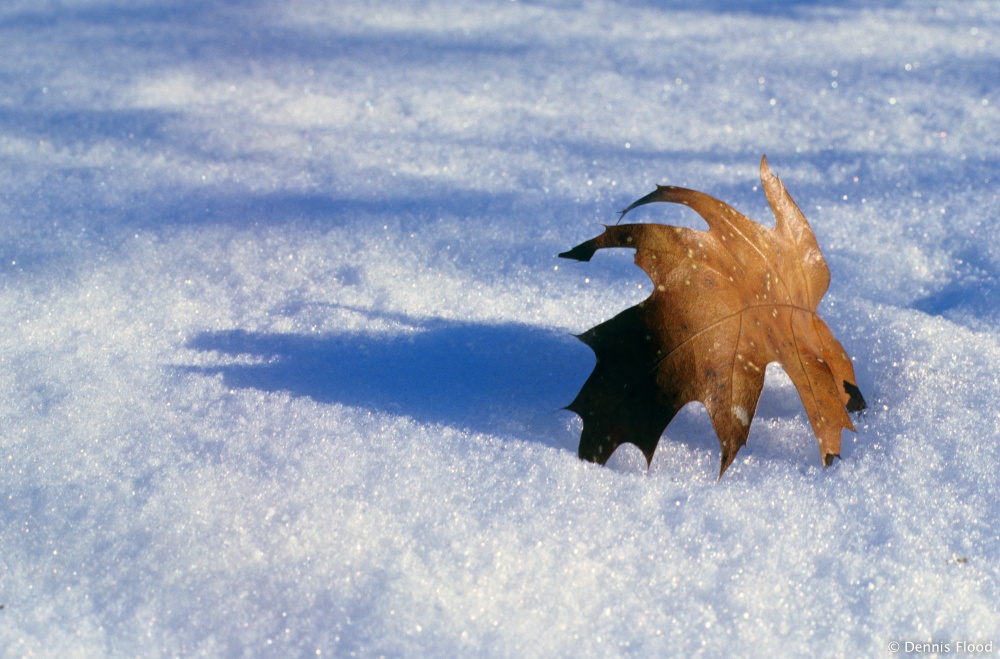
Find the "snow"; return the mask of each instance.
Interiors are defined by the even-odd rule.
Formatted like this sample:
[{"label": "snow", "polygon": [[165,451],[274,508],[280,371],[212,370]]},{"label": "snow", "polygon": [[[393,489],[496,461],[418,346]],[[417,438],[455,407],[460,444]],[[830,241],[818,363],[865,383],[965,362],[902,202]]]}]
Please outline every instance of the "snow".
[{"label": "snow", "polygon": [[[0,11],[0,650],[4,656],[886,656],[890,642],[1000,642],[1000,201],[998,196],[1000,8],[995,2],[763,2],[603,0],[195,2],[191,0],[7,0]],[[756,175],[762,153],[812,222],[833,278],[820,312],[852,357],[869,407],[844,436],[843,460],[825,469],[795,389],[772,365],[747,447],[718,483],[719,448],[702,407],[687,407],[667,430],[648,473],[639,450],[626,445],[603,468],[576,459],[580,420],[564,410],[594,366],[592,352],[572,337],[646,297],[650,283],[623,249],[577,264],[555,256],[592,236],[658,182],[702,189],[766,224],[773,223]],[[659,205],[635,211],[635,219],[699,227],[700,220],[684,209]]]}]

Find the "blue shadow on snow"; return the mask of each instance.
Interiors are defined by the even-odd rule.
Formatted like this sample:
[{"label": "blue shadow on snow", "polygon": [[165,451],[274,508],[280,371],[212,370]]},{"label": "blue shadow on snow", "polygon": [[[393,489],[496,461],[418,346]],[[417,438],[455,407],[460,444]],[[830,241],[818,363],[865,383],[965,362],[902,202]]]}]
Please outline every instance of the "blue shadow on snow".
[{"label": "blue shadow on snow", "polygon": [[306,396],[323,403],[337,403],[405,415],[420,421],[453,425],[487,433],[515,433],[547,445],[574,450],[577,436],[567,423],[572,413],[558,411],[571,401],[593,367],[593,354],[572,335],[520,324],[493,324],[436,320],[424,323],[414,332],[388,334],[364,332],[324,336],[255,333],[238,330],[201,333],[186,344],[192,349],[260,359],[260,363],[184,368],[189,372],[208,375],[221,374],[227,387],[250,388],[271,392],[285,391],[294,396]]}]

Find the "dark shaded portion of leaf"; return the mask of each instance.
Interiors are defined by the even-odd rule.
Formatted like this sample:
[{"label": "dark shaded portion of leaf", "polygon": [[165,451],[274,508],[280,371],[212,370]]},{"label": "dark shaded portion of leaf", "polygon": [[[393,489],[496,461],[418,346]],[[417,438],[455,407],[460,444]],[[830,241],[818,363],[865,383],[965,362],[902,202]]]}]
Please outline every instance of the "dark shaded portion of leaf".
[{"label": "dark shaded portion of leaf", "polygon": [[841,459],[841,455],[837,454],[830,453],[825,456],[824,461],[824,466],[828,467],[832,465],[835,459]]},{"label": "dark shaded portion of leaf", "polygon": [[849,400],[846,405],[847,412],[858,412],[866,409],[867,405],[858,387],[850,382],[845,380],[843,383],[845,393],[849,396]]},{"label": "dark shaded portion of leaf", "polygon": [[576,398],[567,408],[580,416],[584,423],[578,457],[604,465],[617,447],[626,442],[638,446],[649,464],[663,432],[682,405],[663,399],[665,395],[656,385],[655,367],[658,359],[651,343],[642,305],[637,305],[580,335],[580,339],[594,350],[597,360],[595,368]]},{"label": "dark shaded portion of leaf", "polygon": [[588,241],[579,245],[568,251],[559,254],[558,257],[563,258],[572,259],[583,262],[589,262],[598,248],[593,243],[593,241]]}]

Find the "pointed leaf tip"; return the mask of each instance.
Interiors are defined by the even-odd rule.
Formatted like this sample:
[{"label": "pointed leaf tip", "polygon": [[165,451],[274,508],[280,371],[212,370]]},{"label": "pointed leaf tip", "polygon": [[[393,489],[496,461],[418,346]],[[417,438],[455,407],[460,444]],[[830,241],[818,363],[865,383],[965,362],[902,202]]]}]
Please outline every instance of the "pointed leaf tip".
[{"label": "pointed leaf tip", "polygon": [[765,155],[763,155],[760,164],[760,177],[763,184],[767,179],[778,178],[776,175],[774,175],[769,166]]},{"label": "pointed leaf tip", "polygon": [[669,190],[670,186],[664,186],[657,184],[656,189],[648,194],[635,201],[623,210],[619,212],[620,214],[618,222],[620,223],[626,214],[632,210],[640,206],[659,201],[667,201],[663,197],[665,190]]},{"label": "pointed leaf tip", "polygon": [[558,254],[558,257],[576,260],[582,262],[586,262],[590,261],[596,250],[592,243],[588,241],[577,246],[565,252]]},{"label": "pointed leaf tip", "polygon": [[717,481],[721,481],[724,474],[732,464],[735,459],[737,451],[726,452],[724,448],[721,458],[720,465],[720,469]]}]

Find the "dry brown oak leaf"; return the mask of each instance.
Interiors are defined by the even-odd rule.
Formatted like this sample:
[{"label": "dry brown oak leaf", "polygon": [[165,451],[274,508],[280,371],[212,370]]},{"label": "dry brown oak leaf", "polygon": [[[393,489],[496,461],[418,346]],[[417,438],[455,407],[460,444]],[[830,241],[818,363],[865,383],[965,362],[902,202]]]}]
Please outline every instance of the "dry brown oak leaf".
[{"label": "dry brown oak leaf", "polygon": [[720,479],[746,441],[764,381],[766,365],[778,361],[796,387],[818,441],[824,465],[830,465],[840,452],[842,429],[855,430],[847,412],[865,409],[850,359],[816,310],[830,283],[830,274],[808,222],[763,158],[759,177],[777,220],[775,229],[763,227],[706,193],[663,185],[622,211],[622,216],[638,206],[657,201],[683,204],[695,210],[709,224],[709,232],[657,224],[623,224],[606,227],[604,233],[559,256],[588,262],[597,249],[616,247],[635,248],[635,261],[652,279],[653,295],[578,337],[595,351],[598,364],[569,408],[583,419],[579,457],[603,465],[622,442],[636,444],[650,463],[664,429],[685,404],[698,400],[706,407],[721,446]]}]

